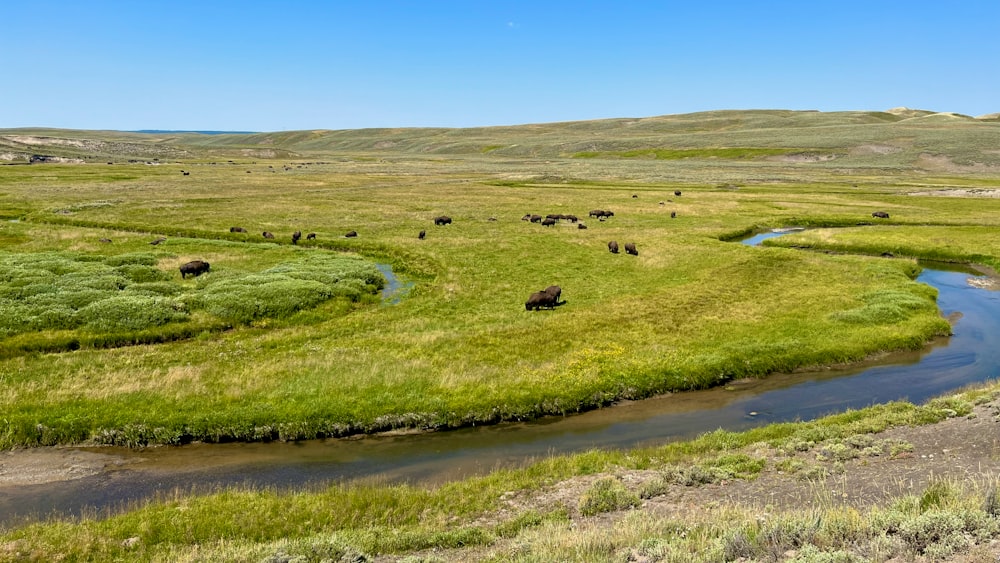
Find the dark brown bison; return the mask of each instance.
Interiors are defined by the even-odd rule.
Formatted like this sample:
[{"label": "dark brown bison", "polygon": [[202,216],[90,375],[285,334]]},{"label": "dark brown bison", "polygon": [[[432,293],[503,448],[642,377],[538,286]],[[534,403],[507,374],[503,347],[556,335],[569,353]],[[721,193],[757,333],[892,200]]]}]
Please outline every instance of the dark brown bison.
[{"label": "dark brown bison", "polygon": [[190,274],[196,277],[209,271],[210,267],[210,263],[200,260],[195,260],[182,265],[179,268],[182,275],[182,279],[186,277],[186,275]]},{"label": "dark brown bison", "polygon": [[181,169],[182,175],[186,176],[190,175],[190,172],[182,170]]},{"label": "dark brown bison", "polygon": [[637,194],[633,194],[632,197],[633,198],[638,198],[638,195]]},{"label": "dark brown bison", "polygon": [[262,234],[263,238],[268,239],[273,239],[275,238],[274,234],[271,233],[267,231],[264,231]]},{"label": "dark brown bison", "polygon": [[158,238],[150,242],[149,244],[154,245],[158,245],[163,242],[167,240],[166,237],[158,237]]},{"label": "dark brown bison", "polygon": [[295,231],[292,235],[292,245],[297,244],[299,240],[300,240],[302,235],[300,231]]},{"label": "dark brown bison", "polygon": [[579,220],[577,216],[571,214],[563,215],[563,219],[569,220],[571,223],[575,223]]},{"label": "dark brown bison", "polygon": [[344,236],[347,238],[353,238],[358,236],[358,234],[356,231],[352,230],[353,231],[348,231]]},{"label": "dark brown bison", "polygon": [[674,193],[674,195],[679,197],[680,195],[681,197],[682,193],[680,190],[675,190]]},{"label": "dark brown bison", "polygon": [[677,214],[676,211],[672,211],[670,215],[671,218],[676,218]]},{"label": "dark brown bison", "polygon": [[539,215],[535,214],[534,214],[529,217],[530,222],[535,223],[541,223],[543,219],[543,217]]},{"label": "dark brown bison", "polygon": [[872,217],[879,218],[887,219],[890,217],[888,212],[882,211],[877,211],[872,213]]},{"label": "dark brown bison", "polygon": [[587,226],[583,223],[578,223],[577,226],[578,229],[587,229]]},{"label": "dark brown bison", "polygon": [[310,233],[306,235],[307,240],[315,240],[316,238],[316,233]]},{"label": "dark brown bison", "polygon": [[246,229],[245,229],[241,227],[235,226],[230,228],[230,232],[233,233],[247,233]]},{"label": "dark brown bison", "polygon": [[452,219],[447,216],[439,216],[434,219],[434,224],[440,226],[447,225],[452,223]]},{"label": "dark brown bison", "polygon": [[541,221],[542,226],[551,226],[556,224],[557,220],[553,218],[546,218]]},{"label": "dark brown bison", "polygon": [[538,310],[542,308],[554,308],[557,300],[556,297],[544,291],[539,291],[531,294],[525,305],[527,311]]},{"label": "dark brown bison", "polygon": [[545,216],[545,218],[550,219],[558,220],[563,218],[565,217],[561,214],[549,214]]},{"label": "dark brown bison", "polygon": [[613,253],[617,254],[619,251],[619,246],[617,242],[615,241],[610,241],[608,244],[608,248],[611,253]]},{"label": "dark brown bison", "polygon": [[555,305],[559,305],[559,300],[561,296],[561,287],[556,285],[552,285],[543,290],[546,293],[553,296]]},{"label": "dark brown bison", "polygon": [[598,218],[604,216],[605,212],[604,210],[591,210],[589,213],[589,217],[594,218]]},{"label": "dark brown bison", "polygon": [[625,243],[624,247],[627,254],[638,256],[638,252],[636,248],[635,243],[629,242],[630,243]]},{"label": "dark brown bison", "polygon": [[423,240],[424,240],[426,235],[426,231],[425,230],[421,230],[418,235],[418,239]]}]

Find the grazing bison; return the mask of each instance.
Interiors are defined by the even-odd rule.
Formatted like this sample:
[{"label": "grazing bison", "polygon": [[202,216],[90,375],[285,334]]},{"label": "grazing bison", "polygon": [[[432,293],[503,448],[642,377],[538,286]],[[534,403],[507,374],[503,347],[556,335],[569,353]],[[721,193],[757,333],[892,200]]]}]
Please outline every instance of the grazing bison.
[{"label": "grazing bison", "polygon": [[247,233],[246,229],[245,229],[241,227],[235,226],[230,228],[230,232],[233,233]]},{"label": "grazing bison", "polygon": [[434,219],[434,224],[439,226],[451,224],[453,220],[447,216],[439,216]]},{"label": "grazing bison", "polygon": [[568,214],[563,216],[563,219],[569,220],[572,223],[577,223],[579,219],[576,215]]},{"label": "grazing bison", "polygon": [[633,198],[638,198],[638,195],[637,194],[633,194],[632,197]]},{"label": "grazing bison", "polygon": [[426,231],[425,230],[421,230],[418,235],[418,239],[423,240],[424,240],[426,235]]},{"label": "grazing bison", "polygon": [[353,238],[358,236],[358,234],[356,231],[352,230],[353,231],[348,231],[344,236],[347,238]]},{"label": "grazing bison", "polygon": [[583,223],[578,223],[577,226],[578,229],[587,229],[587,226]]},{"label": "grazing bison", "polygon": [[158,238],[150,242],[149,244],[154,245],[158,245],[163,242],[167,240],[166,237],[158,237]]},{"label": "grazing bison", "polygon": [[530,221],[532,216],[530,213],[529,214],[525,214],[521,219],[523,221]]},{"label": "grazing bison", "polygon": [[539,215],[534,214],[530,216],[530,222],[535,223],[541,223],[543,219],[541,215]]},{"label": "grazing bison", "polygon": [[635,243],[629,242],[630,243],[625,243],[624,247],[627,254],[638,256],[638,252],[636,248]]},{"label": "grazing bison", "polygon": [[542,308],[554,308],[556,304],[556,297],[544,291],[539,291],[531,294],[525,305],[527,311],[538,310]]},{"label": "grazing bison", "polygon": [[546,218],[540,222],[544,226],[551,226],[556,224],[558,220],[551,218]]},{"label": "grazing bison", "polygon": [[316,238],[316,233],[310,233],[306,235],[307,240],[315,240]]},{"label": "grazing bison", "polygon": [[676,218],[677,214],[676,211],[672,211],[670,215],[671,218]]},{"label": "grazing bison", "polygon": [[556,285],[552,285],[543,290],[546,293],[553,296],[555,305],[559,305],[559,300],[561,296],[561,287]]},{"label": "grazing bison", "polygon": [[589,212],[589,216],[593,218],[597,218],[606,217],[609,212],[602,210],[593,210]]},{"label": "grazing bison", "polygon": [[292,235],[292,243],[293,245],[297,244],[299,240],[300,240],[302,235],[300,231],[295,231]]},{"label": "grazing bison", "polygon": [[680,190],[675,190],[674,193],[674,195],[679,197],[680,195],[681,197],[682,193]]},{"label": "grazing bison", "polygon": [[872,217],[879,218],[887,219],[890,217],[888,212],[882,211],[877,211],[872,213]]},{"label": "grazing bison", "polygon": [[182,275],[182,279],[186,277],[186,275],[190,274],[196,277],[209,271],[210,267],[210,263],[200,260],[195,260],[182,265],[179,268]]},{"label": "grazing bison", "polygon": [[558,220],[563,218],[564,216],[561,214],[549,214],[544,217],[547,219],[551,219]]},{"label": "grazing bison", "polygon": [[182,171],[182,174],[185,176],[189,176],[190,174],[190,172],[186,171]]},{"label": "grazing bison", "polygon": [[608,244],[608,248],[611,253],[613,253],[617,254],[619,251],[619,246],[617,242],[615,241],[610,241]]},{"label": "grazing bison", "polygon": [[271,233],[267,231],[264,231],[262,234],[263,238],[268,239],[273,239],[275,238],[274,234]]},{"label": "grazing bison", "polygon": [[665,205],[665,202],[664,201],[660,201],[659,204],[661,206]]}]

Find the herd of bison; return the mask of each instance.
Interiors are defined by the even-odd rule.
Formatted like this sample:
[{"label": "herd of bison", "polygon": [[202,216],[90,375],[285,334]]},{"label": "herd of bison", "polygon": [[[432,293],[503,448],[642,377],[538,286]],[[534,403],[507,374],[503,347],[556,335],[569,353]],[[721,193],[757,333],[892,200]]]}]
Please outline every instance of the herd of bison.
[{"label": "herd of bison", "polygon": [[[543,290],[537,291],[531,294],[525,304],[526,311],[536,311],[542,309],[553,309],[564,302],[560,302],[562,289],[558,286],[552,285]],[[588,228],[575,214],[551,214],[544,216],[529,213],[524,215],[520,220],[532,223],[539,223],[544,226],[554,226],[560,221],[566,221],[577,225],[578,229]],[[202,260],[195,260],[179,266],[182,279],[189,275],[196,277],[209,271],[210,264]],[[611,210],[590,210],[589,217],[604,221],[615,216]],[[433,219],[435,226],[444,226],[452,224],[452,217],[442,215]],[[628,242],[623,244],[626,255],[639,256],[635,242]],[[617,241],[612,240],[607,243],[608,251],[613,254],[618,254],[620,248]],[[884,211],[876,211],[871,214],[874,218],[889,219],[889,214]],[[291,237],[292,244],[297,244],[303,234],[299,231],[295,231]],[[230,233],[248,233],[243,227],[234,226],[230,228]],[[275,235],[265,230],[261,236],[266,239],[274,239]],[[351,230],[343,236],[349,238],[358,237],[358,232]],[[425,240],[427,230],[421,230],[418,234],[418,239]],[[307,233],[306,240],[316,240],[316,233]],[[162,237],[155,240],[150,244],[158,244],[166,239]],[[676,218],[676,212],[671,212],[670,217]],[[490,221],[495,221],[496,217],[490,217]],[[680,196],[680,192],[676,190],[675,195]]]}]

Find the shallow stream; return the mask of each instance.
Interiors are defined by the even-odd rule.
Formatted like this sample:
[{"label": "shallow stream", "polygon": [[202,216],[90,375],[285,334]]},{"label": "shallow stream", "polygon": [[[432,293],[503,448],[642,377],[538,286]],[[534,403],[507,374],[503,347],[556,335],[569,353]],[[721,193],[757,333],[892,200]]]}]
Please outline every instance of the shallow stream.
[{"label": "shallow stream", "polygon": [[[120,457],[118,468],[80,479],[36,485],[0,487],[0,524],[51,513],[112,512],[137,501],[180,492],[206,492],[234,485],[302,489],[355,478],[374,478],[392,481],[439,482],[487,472],[498,467],[515,466],[550,454],[576,452],[594,448],[628,448],[689,438],[714,429],[740,430],[775,422],[808,419],[844,410],[902,399],[919,402],[965,385],[995,378],[1000,360],[1000,294],[969,284],[976,271],[945,264],[927,263],[918,280],[939,289],[938,305],[944,315],[953,320],[953,337],[937,340],[920,351],[896,353],[845,369],[828,369],[804,373],[772,375],[763,380],[741,381],[722,388],[663,396],[571,416],[434,433],[310,441],[298,443],[195,445],[128,450],[119,448],[91,448],[86,450]],[[769,233],[743,241],[749,245],[779,233]],[[401,292],[396,287],[385,295],[390,299]]]}]

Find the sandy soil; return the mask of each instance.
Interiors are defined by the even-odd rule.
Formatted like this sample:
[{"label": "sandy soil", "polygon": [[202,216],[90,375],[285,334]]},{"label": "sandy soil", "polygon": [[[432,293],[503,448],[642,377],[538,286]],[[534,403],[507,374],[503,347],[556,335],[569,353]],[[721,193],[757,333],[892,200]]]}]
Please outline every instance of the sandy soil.
[{"label": "sandy soil", "polygon": [[125,464],[125,458],[68,447],[52,447],[4,451],[0,452],[0,492],[7,488],[48,483],[82,478],[97,474]]}]

